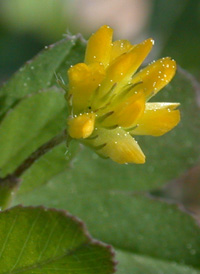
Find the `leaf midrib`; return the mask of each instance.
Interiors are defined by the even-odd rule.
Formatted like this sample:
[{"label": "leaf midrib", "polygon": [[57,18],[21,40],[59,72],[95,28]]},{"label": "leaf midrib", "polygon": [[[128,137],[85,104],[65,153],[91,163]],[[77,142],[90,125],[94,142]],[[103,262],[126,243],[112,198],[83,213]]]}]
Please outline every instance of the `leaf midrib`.
[{"label": "leaf midrib", "polygon": [[86,241],[82,243],[77,247],[68,251],[68,252],[60,256],[56,256],[52,258],[45,260],[41,262],[37,263],[31,265],[16,269],[13,271],[0,272],[0,274],[14,274],[27,271],[27,270],[31,270],[36,269],[45,265],[45,264],[52,263],[58,261],[63,258],[69,256],[73,253],[74,253],[83,247],[91,243]]}]

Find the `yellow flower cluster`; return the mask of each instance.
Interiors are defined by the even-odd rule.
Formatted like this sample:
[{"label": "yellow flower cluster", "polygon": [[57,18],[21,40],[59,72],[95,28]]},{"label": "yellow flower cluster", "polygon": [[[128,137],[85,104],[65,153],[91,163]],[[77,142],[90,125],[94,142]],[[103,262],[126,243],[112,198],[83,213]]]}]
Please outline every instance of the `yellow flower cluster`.
[{"label": "yellow flower cluster", "polygon": [[150,51],[153,45],[153,39],[148,39],[137,45],[131,45],[129,41],[125,40],[112,41],[113,30],[107,26],[102,26],[99,30],[90,37],[87,46],[84,63],[79,63],[75,65],[68,70],[69,84],[69,90],[67,98],[71,113],[68,119],[68,133],[72,138],[79,139],[83,143],[92,148],[101,156],[122,164],[127,163],[145,163],[145,157],[141,149],[133,137],[133,135],[148,135],[159,136],[164,134],[177,125],[180,119],[180,115],[179,110],[176,110],[178,103],[149,103],[148,100],[167,84],[171,80],[175,73],[176,69],[176,62],[167,57],[152,63],[145,68],[136,73],[136,72]]}]

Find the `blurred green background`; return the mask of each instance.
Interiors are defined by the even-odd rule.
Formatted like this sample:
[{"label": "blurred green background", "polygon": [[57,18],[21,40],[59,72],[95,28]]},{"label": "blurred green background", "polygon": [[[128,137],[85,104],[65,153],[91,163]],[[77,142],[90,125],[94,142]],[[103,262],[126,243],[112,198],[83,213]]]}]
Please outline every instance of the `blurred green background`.
[{"label": "blurred green background", "polygon": [[[106,24],[110,25],[114,29],[115,39],[129,39],[133,43],[139,42],[149,37],[154,37],[156,44],[146,63],[162,56],[170,56],[176,60],[178,64],[183,70],[180,71],[183,77],[188,79],[196,92],[197,96],[197,105],[200,106],[200,87],[199,83],[200,77],[200,0],[171,0],[167,1],[153,0],[73,0],[0,0],[0,83],[5,81],[25,62],[31,58],[47,45],[54,43],[69,34],[81,33],[86,38],[100,26]],[[184,176],[180,183],[171,184],[165,193],[170,197],[182,200],[189,200],[189,204],[195,203],[199,204],[200,198],[199,181],[200,183],[200,170],[198,162],[193,174]],[[188,182],[194,179],[192,191],[185,196],[188,191]],[[199,119],[197,116],[193,119]]]},{"label": "blurred green background", "polygon": [[185,0],[162,1],[156,0],[111,0],[109,1],[103,0],[30,0],[0,0],[0,58],[1,62],[0,73],[0,81],[3,82],[26,61],[31,58],[41,49],[45,46],[63,38],[68,33],[74,34],[80,32],[87,38],[90,34],[103,24],[107,24],[114,28],[115,32],[115,38],[123,38],[131,40],[133,43],[138,42],[148,37],[152,37],[156,40],[156,44],[150,58],[156,58],[162,54],[169,55],[173,57],[181,66],[188,69],[199,77],[199,69],[200,57],[199,53],[200,37],[200,0],[195,0],[191,1]]}]

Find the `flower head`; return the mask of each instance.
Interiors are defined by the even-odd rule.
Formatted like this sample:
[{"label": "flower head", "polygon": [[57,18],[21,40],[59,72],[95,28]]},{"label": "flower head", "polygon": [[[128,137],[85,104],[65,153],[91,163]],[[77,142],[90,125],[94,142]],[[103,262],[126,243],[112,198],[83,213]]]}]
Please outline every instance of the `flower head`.
[{"label": "flower head", "polygon": [[148,39],[137,45],[131,45],[129,41],[125,40],[119,40],[112,43],[112,36],[113,30],[107,26],[102,26],[99,30],[90,37],[87,46],[84,63],[79,63],[75,65],[68,70],[69,84],[69,90],[67,98],[71,113],[68,119],[68,133],[72,138],[79,139],[83,143],[92,148],[102,157],[110,158],[114,161],[120,163],[145,163],[145,157],[141,149],[133,137],[135,135],[148,135],[159,136],[164,134],[177,125],[180,119],[180,115],[179,110],[176,110],[178,103],[150,103],[147,101],[166,85],[171,80],[175,73],[176,67],[175,61],[167,57],[152,63],[145,68],[136,73],[136,72],[150,51],[153,45],[153,39]]}]

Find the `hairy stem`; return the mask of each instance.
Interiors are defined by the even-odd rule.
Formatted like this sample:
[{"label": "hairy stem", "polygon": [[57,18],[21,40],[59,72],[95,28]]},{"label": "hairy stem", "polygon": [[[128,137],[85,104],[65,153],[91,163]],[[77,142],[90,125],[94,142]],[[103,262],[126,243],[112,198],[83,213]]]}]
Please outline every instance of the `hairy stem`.
[{"label": "hairy stem", "polygon": [[52,149],[56,146],[60,144],[64,141],[67,140],[67,136],[65,131],[62,132],[54,137],[46,143],[41,146],[20,164],[13,173],[8,175],[4,178],[0,178],[0,208],[4,209],[8,207],[10,204],[12,200],[12,198],[17,190],[20,182],[20,176],[36,161],[42,156]]},{"label": "hairy stem", "polygon": [[24,161],[12,174],[13,177],[18,178],[37,160],[43,155],[45,154],[53,148],[61,143],[65,140],[66,140],[66,134],[67,133],[63,132],[54,137],[46,143],[41,146],[26,159]]}]

